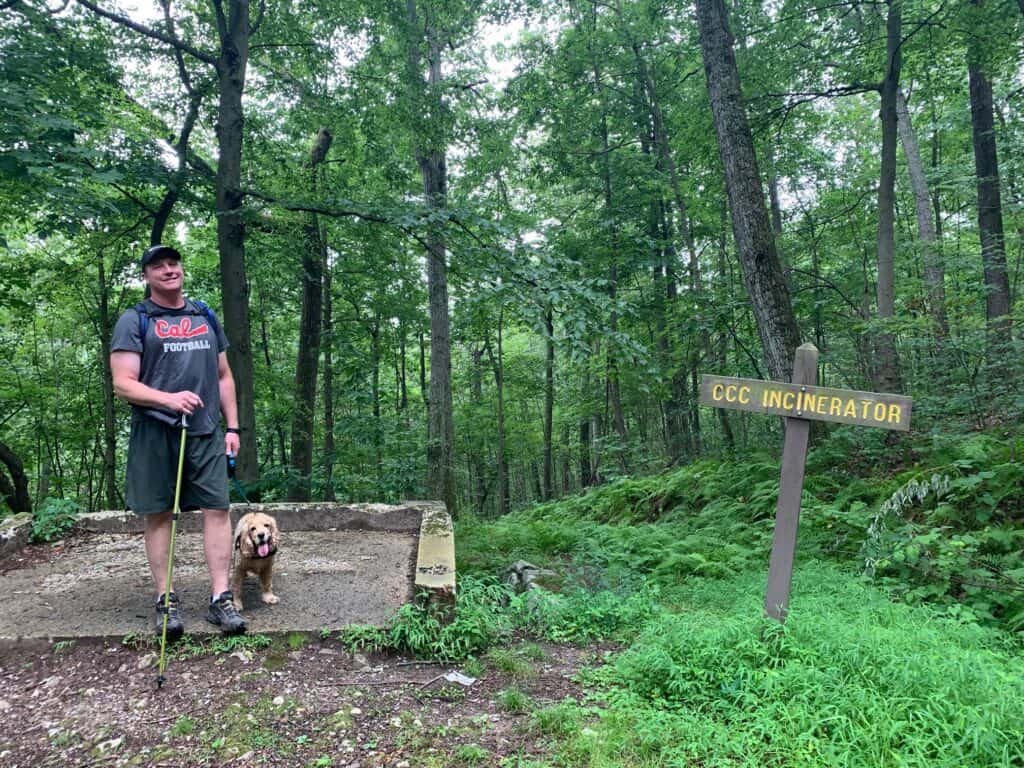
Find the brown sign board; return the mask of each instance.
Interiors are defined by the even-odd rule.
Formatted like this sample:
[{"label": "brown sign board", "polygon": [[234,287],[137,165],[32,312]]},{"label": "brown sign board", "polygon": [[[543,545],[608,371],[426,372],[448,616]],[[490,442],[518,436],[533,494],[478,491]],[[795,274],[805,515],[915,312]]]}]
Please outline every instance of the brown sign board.
[{"label": "brown sign board", "polygon": [[792,383],[701,375],[700,405],[779,415],[787,417],[774,533],[770,556],[765,605],[765,614],[783,623],[789,611],[789,600],[811,419],[905,431],[909,429],[912,399],[904,396],[820,387],[816,386],[818,349],[810,342],[799,347],[795,352]]},{"label": "brown sign board", "polygon": [[700,405],[776,415],[792,418],[825,421],[903,431],[909,431],[912,399],[904,396],[768,381],[709,375],[701,375]]}]

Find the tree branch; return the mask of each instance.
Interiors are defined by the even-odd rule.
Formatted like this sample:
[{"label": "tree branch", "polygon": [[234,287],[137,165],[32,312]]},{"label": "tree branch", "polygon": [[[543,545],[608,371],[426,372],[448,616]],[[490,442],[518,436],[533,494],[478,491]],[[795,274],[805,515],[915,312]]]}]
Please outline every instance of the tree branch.
[{"label": "tree branch", "polygon": [[103,18],[134,31],[146,37],[157,41],[189,54],[200,61],[215,67],[217,62],[216,57],[174,37],[169,37],[163,33],[133,21],[127,17],[105,10],[90,0],[76,0],[76,2]]},{"label": "tree branch", "polygon": [[259,7],[257,14],[256,20],[250,25],[249,32],[250,37],[254,36],[260,27],[265,17],[266,4],[266,0],[260,0]]},{"label": "tree branch", "polygon": [[[173,50],[178,69],[179,76],[189,96],[195,98],[196,95],[193,89],[190,76],[184,62],[181,50],[176,47]],[[160,0],[164,13],[165,24],[168,36],[172,39],[178,39],[174,28],[174,24],[170,12],[171,0]]]},{"label": "tree branch", "polygon": [[223,10],[222,0],[212,0],[212,4],[214,7],[219,38],[222,42],[226,40],[228,36],[228,25]]},{"label": "tree branch", "polygon": [[253,198],[289,211],[311,213],[334,218],[343,218],[352,217],[365,221],[383,224],[397,229],[429,250],[429,246],[427,242],[408,227],[401,224],[391,218],[378,214],[345,207],[333,207],[316,204],[289,201],[266,194],[252,189],[242,189],[241,193],[245,197]]}]

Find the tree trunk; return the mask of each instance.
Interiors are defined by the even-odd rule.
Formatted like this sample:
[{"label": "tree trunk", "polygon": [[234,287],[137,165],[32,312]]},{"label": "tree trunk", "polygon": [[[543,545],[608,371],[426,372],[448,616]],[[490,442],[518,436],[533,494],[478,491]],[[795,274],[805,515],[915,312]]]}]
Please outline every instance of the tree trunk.
[{"label": "tree trunk", "polygon": [[[451,360],[445,235],[440,225],[431,225],[426,236],[428,295],[431,332],[431,347],[427,458],[428,469],[427,486],[430,495],[445,502],[451,514],[455,514],[457,501],[454,477],[454,429],[451,384]],[[415,0],[406,0],[407,19],[409,27],[408,52],[408,73],[418,120],[420,115],[435,116],[434,125],[414,125],[414,150],[423,181],[424,195],[427,208],[433,210],[445,208],[447,195],[446,138],[438,136],[444,107],[441,97],[443,85],[441,66],[442,41],[437,30],[419,22]],[[428,47],[428,78],[425,84],[421,75],[420,42],[425,39]]]},{"label": "tree trunk", "polygon": [[641,79],[642,91],[646,92],[654,143],[658,151],[659,165],[667,173],[679,218],[679,225],[691,271],[696,270],[699,278],[699,268],[697,260],[697,253],[690,223],[687,205],[683,196],[678,171],[671,148],[655,82],[636,42],[634,42],[633,48],[638,67],[638,75]]},{"label": "tree trunk", "polygon": [[581,489],[586,489],[592,484],[593,480],[591,449],[592,436],[591,432],[590,407],[590,378],[589,369],[585,367],[582,384],[582,393],[580,404],[582,410],[579,420],[579,473]]},{"label": "tree trunk", "polygon": [[[687,206],[683,196],[677,167],[671,150],[655,82],[637,44],[633,45],[642,92],[646,97],[654,146],[657,150],[658,168],[667,173],[687,257],[692,289],[699,298],[701,284],[699,263]],[[672,375],[671,395],[666,405],[668,437],[667,444],[670,460],[674,463],[680,460],[687,450],[699,451],[699,426],[693,421],[697,431],[690,431],[691,418],[687,409],[686,370],[675,370]],[[666,303],[662,311],[667,311],[677,298],[676,277],[674,267],[675,251],[671,244],[672,226],[667,211],[662,210],[659,216],[664,232],[666,246],[663,265]],[[692,368],[696,365],[697,354],[690,354],[688,358]],[[662,334],[663,345],[667,345],[669,341],[666,334]]]},{"label": "tree trunk", "polygon": [[569,422],[565,420],[562,427],[561,449],[560,454],[561,486],[562,494],[568,494],[571,488],[571,455],[569,447],[571,439]]},{"label": "tree trunk", "polygon": [[336,501],[336,496],[333,481],[333,473],[336,449],[334,435],[335,423],[334,408],[333,323],[332,270],[326,246],[324,252],[325,260],[322,266],[323,274],[323,325],[321,342],[323,347],[324,451],[324,501]]},{"label": "tree trunk", "polygon": [[399,333],[399,387],[398,410],[404,414],[407,408],[408,402],[407,370],[406,351],[406,328],[404,320],[400,318],[398,331]]},{"label": "tree trunk", "polygon": [[420,393],[429,416],[430,405],[428,388],[426,378],[426,366],[425,343],[423,331],[418,333],[419,363],[419,375]]},{"label": "tree trunk", "polygon": [[103,384],[103,454],[105,498],[105,509],[112,510],[118,508],[118,494],[116,484],[116,451],[117,447],[115,413],[115,403],[112,374],[110,366],[110,343],[112,328],[108,298],[108,292],[103,257],[101,253],[97,258],[98,264],[97,286],[98,292],[98,327],[101,343],[101,353]]},{"label": "tree trunk", "polygon": [[[621,398],[621,388],[617,361],[613,348],[613,344],[606,344],[607,363],[606,374],[606,393],[608,406],[611,412],[612,425],[617,437],[617,445],[615,451],[620,470],[625,474],[629,472],[627,457],[628,438]],[[612,256],[613,262],[609,270],[609,292],[611,301],[615,303],[617,292],[617,267]],[[610,317],[609,330],[613,337],[617,334],[617,312],[613,310]]]},{"label": "tree trunk", "polygon": [[[322,235],[317,214],[309,213],[306,225],[306,237],[301,252],[301,276],[302,293],[298,348],[294,382],[295,402],[291,432],[291,464],[296,480],[289,490],[288,500],[300,502],[310,501],[317,383],[323,308],[323,265],[326,259],[326,244]],[[331,146],[332,134],[327,128],[320,127],[311,149],[309,159],[311,198],[316,199],[318,166],[323,162]]]},{"label": "tree trunk", "polygon": [[768,149],[768,184],[770,217],[778,255],[784,278],[788,290],[793,291],[791,267],[787,262],[785,253],[782,248],[781,243],[783,229],[781,205],[778,188],[778,179],[774,151],[769,142]]},{"label": "tree trunk", "polygon": [[[482,515],[486,492],[484,478],[485,465],[484,461],[485,447],[480,441],[475,441],[475,446],[470,457],[471,479],[471,484],[475,509],[478,515]],[[479,407],[483,402],[482,379],[482,367],[481,362],[484,351],[484,346],[474,346],[472,353],[472,366],[470,374],[471,395],[473,404]]]},{"label": "tree trunk", "polygon": [[373,425],[373,444],[378,484],[382,486],[382,470],[383,466],[382,445],[382,430],[380,398],[380,372],[382,356],[381,349],[381,327],[379,314],[375,314],[370,329],[371,355],[371,390]]},{"label": "tree trunk", "polygon": [[241,482],[251,486],[259,479],[255,415],[254,373],[248,308],[250,291],[245,264],[245,228],[242,214],[241,167],[244,117],[242,101],[249,48],[249,4],[247,0],[230,0],[226,19],[219,1],[214,3],[221,46],[216,66],[219,83],[219,100],[216,130],[219,154],[216,181],[217,236],[220,257],[224,328],[231,343],[227,353],[235,381],[241,441],[237,463],[237,475]]},{"label": "tree trunk", "polygon": [[783,276],[767,211],[751,133],[745,112],[726,9],[723,0],[697,0],[696,6],[705,73],[732,216],[733,229],[746,284],[768,369],[773,379],[785,381],[791,380],[793,358],[800,341],[799,331]]},{"label": "tree trunk", "polygon": [[948,324],[945,309],[944,278],[944,266],[938,245],[930,195],[918,144],[905,98],[901,90],[896,92],[897,121],[900,139],[903,146],[915,202],[915,209],[923,260],[923,275],[926,294],[926,305],[931,316],[935,338],[941,340],[948,336]]},{"label": "tree trunk", "polygon": [[[270,345],[266,319],[267,315],[265,309],[264,293],[261,291],[258,295],[258,300],[260,316],[260,341],[262,346],[267,376],[273,376],[273,363],[270,354]],[[289,466],[284,429],[279,419],[275,418],[273,425],[279,453],[279,460],[282,467]]]},{"label": "tree trunk", "polygon": [[28,490],[28,479],[24,471],[23,461],[5,444],[0,441],[0,461],[6,466],[10,479],[0,473],[3,483],[0,487],[0,492],[13,513],[17,513],[33,511]]},{"label": "tree trunk", "polygon": [[[977,179],[977,204],[986,297],[986,315],[989,333],[990,363],[998,362],[995,358],[1008,351],[1011,339],[1010,294],[1005,251],[997,148],[994,127],[992,86],[984,67],[980,40],[972,36],[968,47],[969,81],[973,146]],[[980,9],[981,0],[972,0],[972,4]]]},{"label": "tree trunk", "polygon": [[[606,397],[612,413],[612,423],[618,437],[618,445],[616,451],[618,462],[623,473],[628,473],[626,456],[627,436],[624,415],[622,409],[618,369],[614,349],[614,343],[609,343],[606,347]],[[598,65],[594,62],[595,90],[601,99],[602,109],[601,121],[602,157],[602,181],[605,209],[605,214],[609,222],[613,221],[609,136],[607,117],[605,113],[600,71]],[[616,246],[609,250],[608,283],[608,290],[610,301],[614,305],[616,300],[618,276]],[[617,332],[617,311],[612,309],[609,320],[609,330],[613,339]]]},{"label": "tree trunk", "polygon": [[555,356],[553,310],[549,305],[545,311],[545,320],[546,336],[544,420],[543,429],[543,491],[542,498],[546,501],[553,497],[554,474],[553,449],[553,413],[555,393],[554,384],[554,372]]},{"label": "tree trunk", "polygon": [[497,399],[497,437],[496,441],[498,489],[498,514],[502,516],[508,513],[510,496],[509,485],[509,476],[506,453],[503,360],[503,310],[499,310],[499,315],[496,340],[497,352],[496,357],[488,343],[487,350],[491,362],[495,380]]},{"label": "tree trunk", "polygon": [[895,314],[895,189],[897,138],[897,96],[901,66],[900,40],[901,30],[901,0],[887,0],[889,7],[887,22],[887,65],[881,88],[881,103],[880,114],[882,138],[880,181],[878,195],[877,272],[876,294],[877,317],[883,327],[875,334],[875,388],[882,392],[900,392],[900,377],[894,334],[885,327]]}]

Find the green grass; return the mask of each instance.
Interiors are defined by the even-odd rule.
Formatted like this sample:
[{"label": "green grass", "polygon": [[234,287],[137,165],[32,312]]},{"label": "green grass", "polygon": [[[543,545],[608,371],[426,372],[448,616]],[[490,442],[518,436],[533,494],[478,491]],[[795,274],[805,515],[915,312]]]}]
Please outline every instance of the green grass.
[{"label": "green grass", "polygon": [[191,718],[187,716],[181,716],[173,724],[169,731],[169,736],[172,738],[186,736],[194,732],[196,728],[196,722]]},{"label": "green grass", "polygon": [[196,658],[209,655],[228,654],[240,650],[252,650],[269,648],[274,642],[268,635],[253,633],[243,635],[225,636],[221,635],[201,636],[186,634],[177,642],[167,646],[167,653],[170,659],[181,659]]},{"label": "green grass", "polygon": [[933,609],[894,604],[885,594],[826,563],[801,565],[794,584],[792,612],[784,627],[762,617],[763,574],[723,581],[704,581],[677,593],[680,603],[650,621],[632,643],[605,667],[587,674],[588,683],[602,704],[599,720],[559,747],[567,765],[850,766],[961,767],[1024,765],[1024,676],[1019,655],[1008,648],[1002,633],[937,617]]},{"label": "green grass", "polygon": [[499,692],[496,697],[495,701],[500,709],[511,714],[520,714],[528,712],[533,707],[533,702],[529,695],[518,687],[510,687]]},{"label": "green grass", "polygon": [[525,680],[536,676],[537,672],[531,662],[520,653],[510,649],[494,648],[487,653],[486,658],[489,664],[496,670],[503,674],[518,680]]}]

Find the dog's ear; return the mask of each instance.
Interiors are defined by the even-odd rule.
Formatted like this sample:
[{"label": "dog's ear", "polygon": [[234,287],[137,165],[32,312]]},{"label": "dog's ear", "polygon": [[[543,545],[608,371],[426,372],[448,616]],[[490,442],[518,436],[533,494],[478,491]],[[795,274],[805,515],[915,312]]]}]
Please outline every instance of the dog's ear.
[{"label": "dog's ear", "polygon": [[275,519],[271,517],[268,522],[272,542],[276,545],[278,541],[279,532],[277,524]]},{"label": "dog's ear", "polygon": [[241,549],[241,544],[246,525],[245,520],[247,516],[243,515],[236,525],[234,533],[234,549]]}]

